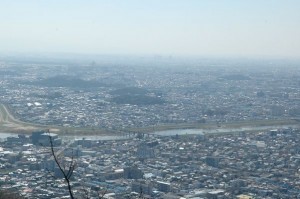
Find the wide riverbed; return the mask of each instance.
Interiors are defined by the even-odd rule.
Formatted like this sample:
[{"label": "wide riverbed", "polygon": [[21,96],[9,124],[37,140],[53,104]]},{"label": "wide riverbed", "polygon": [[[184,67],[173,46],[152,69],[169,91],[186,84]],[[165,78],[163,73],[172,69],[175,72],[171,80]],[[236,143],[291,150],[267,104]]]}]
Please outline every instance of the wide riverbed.
[{"label": "wide riverbed", "polygon": [[[273,126],[250,127],[246,127],[248,126],[236,128],[221,128],[223,127],[212,129],[178,129],[162,131],[154,132],[148,134],[152,135],[163,136],[186,135],[195,135],[212,134],[233,133],[252,131],[264,131],[273,129],[288,128],[299,128],[299,125],[277,125]],[[69,136],[61,136],[65,139],[83,139],[83,138],[87,139],[100,140],[112,140],[129,139],[133,137],[133,136],[124,135],[114,136],[110,136],[104,135],[106,136],[84,135],[71,135]],[[17,134],[10,133],[0,132],[0,139],[5,139],[8,137],[17,137]]]}]

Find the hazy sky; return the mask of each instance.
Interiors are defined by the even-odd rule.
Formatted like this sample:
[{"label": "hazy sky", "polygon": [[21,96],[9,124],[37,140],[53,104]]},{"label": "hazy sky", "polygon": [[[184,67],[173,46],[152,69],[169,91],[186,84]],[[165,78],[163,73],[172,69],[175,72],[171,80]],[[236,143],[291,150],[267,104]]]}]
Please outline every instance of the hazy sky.
[{"label": "hazy sky", "polygon": [[49,0],[0,0],[0,52],[59,52],[82,53],[111,54],[145,54],[215,56],[240,56],[244,57],[263,56],[300,58],[300,0],[146,0]]}]

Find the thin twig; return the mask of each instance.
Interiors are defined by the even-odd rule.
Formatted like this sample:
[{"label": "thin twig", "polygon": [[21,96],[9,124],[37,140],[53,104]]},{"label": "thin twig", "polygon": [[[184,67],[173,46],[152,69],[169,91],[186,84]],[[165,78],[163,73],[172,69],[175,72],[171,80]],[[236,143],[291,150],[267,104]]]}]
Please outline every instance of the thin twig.
[{"label": "thin twig", "polygon": [[[70,179],[68,175],[67,175],[65,171],[62,167],[61,164],[58,159],[57,155],[55,154],[53,142],[52,138],[48,130],[49,141],[50,143],[51,151],[52,155],[59,169],[63,175],[64,178],[67,183],[69,194],[71,199],[75,199],[74,198],[71,185],[70,183]],[[68,172],[70,172],[69,170]]]}]

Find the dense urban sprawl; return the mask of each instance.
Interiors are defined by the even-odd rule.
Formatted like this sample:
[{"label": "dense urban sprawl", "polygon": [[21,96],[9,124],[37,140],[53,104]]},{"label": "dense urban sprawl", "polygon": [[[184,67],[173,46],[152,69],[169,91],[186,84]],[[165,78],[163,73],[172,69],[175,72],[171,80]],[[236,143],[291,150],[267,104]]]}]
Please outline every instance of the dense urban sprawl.
[{"label": "dense urban sprawl", "polygon": [[148,127],[164,124],[195,123],[212,122],[223,123],[235,121],[262,120],[290,118],[294,118],[300,115],[299,99],[300,101],[299,82],[300,69],[287,63],[279,65],[267,63],[229,62],[220,63],[208,62],[181,62],[176,65],[172,62],[156,62],[143,66],[127,65],[95,65],[95,63],[87,65],[79,65],[67,63],[63,64],[38,64],[6,62],[2,62],[0,66],[1,73],[0,88],[1,97],[0,102],[10,106],[15,116],[21,120],[33,123],[80,127],[90,127],[110,129],[123,129],[129,127]]},{"label": "dense urban sprawl", "polygon": [[[299,179],[300,151],[299,143],[300,139],[299,129],[286,128],[254,133],[240,133],[229,135],[210,135],[200,134],[196,135],[166,136],[147,135],[135,137],[124,137],[118,140],[81,139],[68,141],[64,140],[61,146],[61,140],[56,134],[50,134],[57,143],[55,149],[63,154],[63,161],[70,161],[73,156],[77,164],[72,180],[72,184],[75,195],[80,196],[85,193],[82,189],[88,190],[92,197],[96,197],[97,190],[105,191],[106,198],[127,198],[124,196],[139,197],[141,193],[146,198],[262,198],[295,198],[300,197]],[[1,182],[6,182],[2,187],[14,191],[19,191],[27,198],[69,198],[66,185],[57,166],[49,153],[48,135],[35,132],[30,138],[25,136],[11,137],[1,143],[0,159],[1,171]],[[45,143],[42,147],[40,143]],[[51,171],[51,176],[47,171]]]}]

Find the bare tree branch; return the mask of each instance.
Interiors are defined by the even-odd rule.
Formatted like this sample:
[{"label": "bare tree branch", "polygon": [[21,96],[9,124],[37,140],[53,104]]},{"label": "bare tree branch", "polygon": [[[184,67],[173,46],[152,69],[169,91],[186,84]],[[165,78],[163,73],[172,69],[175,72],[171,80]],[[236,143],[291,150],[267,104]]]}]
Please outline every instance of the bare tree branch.
[{"label": "bare tree branch", "polygon": [[71,167],[70,165],[69,170],[67,174],[65,170],[62,166],[61,163],[58,159],[57,155],[54,150],[54,146],[52,138],[50,134],[49,130],[47,131],[48,133],[49,139],[51,151],[51,153],[53,157],[56,164],[63,175],[64,178],[67,184],[69,193],[71,199],[75,199],[74,198],[72,190],[72,187],[70,183],[70,179],[71,175],[69,175],[69,173],[73,173],[74,167],[72,165],[73,163],[71,162]]},{"label": "bare tree branch", "polygon": [[[65,181],[68,187],[68,190],[70,198],[73,199],[75,198],[73,192],[73,188],[71,185],[71,177],[73,176],[74,172],[74,171],[77,167],[77,162],[74,157],[74,150],[72,150],[72,152],[71,159],[65,159],[67,158],[62,155],[63,150],[55,151],[53,138],[52,138],[50,133],[49,130],[47,132],[48,134],[50,146],[50,153],[54,160],[58,168],[62,174]],[[107,192],[107,189],[102,190],[94,192],[86,187],[82,187],[83,188],[79,189],[79,193],[82,197],[86,199],[90,199],[92,194],[96,194],[96,198],[103,199]],[[47,169],[47,172],[54,178],[56,177]]]}]

